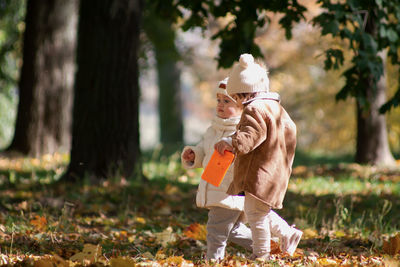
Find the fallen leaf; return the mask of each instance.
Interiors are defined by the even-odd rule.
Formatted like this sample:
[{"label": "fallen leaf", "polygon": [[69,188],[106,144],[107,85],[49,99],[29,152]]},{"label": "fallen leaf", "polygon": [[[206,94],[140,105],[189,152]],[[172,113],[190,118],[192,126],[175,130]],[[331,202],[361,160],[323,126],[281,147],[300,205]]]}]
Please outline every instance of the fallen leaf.
[{"label": "fallen leaf", "polygon": [[135,222],[142,224],[146,224],[146,219],[142,217],[136,217],[135,220]]},{"label": "fallen leaf", "polygon": [[384,241],[383,244],[383,248],[384,252],[392,256],[398,253],[400,253],[400,233],[398,233],[398,234],[394,236],[389,238],[389,241]]},{"label": "fallen leaf", "polygon": [[158,243],[162,245],[164,247],[166,247],[168,243],[174,242],[176,240],[176,236],[173,234],[173,230],[172,227],[167,227],[163,232],[157,233],[154,234]]},{"label": "fallen leaf", "polygon": [[44,217],[37,215],[36,214],[35,219],[30,220],[30,224],[34,226],[36,230],[41,231],[46,229],[47,225],[47,219],[43,216]]},{"label": "fallen leaf", "polygon": [[322,258],[318,259],[318,264],[322,266],[337,266],[340,264],[336,261],[328,258]]},{"label": "fallen leaf", "polygon": [[154,257],[151,253],[147,251],[148,252],[143,253],[141,256],[144,258],[150,259],[154,259]]},{"label": "fallen leaf", "polygon": [[178,193],[179,192],[179,188],[176,186],[172,186],[174,185],[167,184],[165,188],[165,191],[167,195],[173,195]]},{"label": "fallen leaf", "polygon": [[100,245],[86,244],[85,244],[83,249],[82,252],[80,252],[74,255],[69,259],[72,261],[77,261],[82,263],[87,262],[88,262],[91,264],[92,264],[97,261],[101,254],[102,249]]},{"label": "fallen leaf", "polygon": [[281,253],[281,249],[280,248],[279,243],[275,242],[276,241],[271,240],[270,250],[271,254],[277,254]]},{"label": "fallen leaf", "polygon": [[316,230],[309,228],[308,228],[304,230],[303,233],[305,238],[314,238],[318,236],[318,232]]},{"label": "fallen leaf", "polygon": [[166,258],[167,258],[167,257],[164,250],[163,249],[159,249],[161,250],[158,250],[155,256],[156,259],[158,260],[162,260]]},{"label": "fallen leaf", "polygon": [[163,267],[164,265],[169,266],[178,266],[185,267],[194,266],[194,265],[191,261],[187,261],[182,257],[184,256],[171,256],[161,262]]},{"label": "fallen leaf", "polygon": [[205,241],[206,239],[207,232],[206,227],[205,225],[202,225],[198,223],[193,223],[189,227],[188,226],[184,232],[184,235],[190,238],[196,239],[197,240],[201,240]]},{"label": "fallen leaf", "polygon": [[110,265],[113,267],[128,267],[135,266],[135,261],[133,259],[126,257],[119,257],[115,258],[112,258],[110,261]]},{"label": "fallen leaf", "polygon": [[34,263],[34,267],[68,267],[69,265],[65,260],[57,255],[54,255],[54,256],[43,258],[35,262]]},{"label": "fallen leaf", "polygon": [[337,238],[345,237],[346,235],[346,233],[344,231],[340,230],[339,230],[334,233]]}]

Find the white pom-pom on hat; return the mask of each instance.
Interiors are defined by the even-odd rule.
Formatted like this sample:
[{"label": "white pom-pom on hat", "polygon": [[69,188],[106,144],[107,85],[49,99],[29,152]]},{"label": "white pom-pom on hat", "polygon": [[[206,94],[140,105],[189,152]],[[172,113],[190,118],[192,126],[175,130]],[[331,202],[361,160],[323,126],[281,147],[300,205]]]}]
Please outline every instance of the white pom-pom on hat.
[{"label": "white pom-pom on hat", "polygon": [[232,95],[238,93],[269,92],[269,81],[266,69],[255,62],[254,57],[250,54],[242,54],[239,59],[239,62],[232,68],[227,85],[227,90],[228,94]]},{"label": "white pom-pom on hat", "polygon": [[246,68],[252,64],[254,64],[254,57],[250,54],[243,54],[240,56],[239,63],[243,68]]}]

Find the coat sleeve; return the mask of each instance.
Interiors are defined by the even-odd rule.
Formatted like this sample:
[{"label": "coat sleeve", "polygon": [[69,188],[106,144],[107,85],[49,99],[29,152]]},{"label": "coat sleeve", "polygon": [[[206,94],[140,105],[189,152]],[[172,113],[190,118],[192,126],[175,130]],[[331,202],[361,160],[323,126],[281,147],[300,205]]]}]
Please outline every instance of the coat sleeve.
[{"label": "coat sleeve", "polygon": [[257,148],[260,144],[266,140],[267,136],[267,127],[266,116],[263,116],[262,112],[255,107],[247,106],[244,110],[236,132],[232,137],[232,144],[234,148],[236,153],[241,154],[246,154]]},{"label": "coat sleeve", "polygon": [[[181,154],[181,161],[184,168],[188,169],[199,168],[203,167],[202,164],[205,155],[204,151],[203,142],[202,140],[200,143],[195,146],[185,146]],[[185,161],[182,156],[185,151],[189,149],[191,149],[194,151],[195,157],[194,161]]]}]

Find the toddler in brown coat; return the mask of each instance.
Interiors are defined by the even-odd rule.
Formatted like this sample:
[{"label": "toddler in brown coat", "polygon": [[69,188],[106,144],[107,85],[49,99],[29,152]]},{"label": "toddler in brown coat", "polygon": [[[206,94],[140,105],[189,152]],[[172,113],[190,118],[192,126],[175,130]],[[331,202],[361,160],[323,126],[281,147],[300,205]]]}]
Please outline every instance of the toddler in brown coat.
[{"label": "toddler in brown coat", "polygon": [[[222,155],[225,150],[232,151],[236,154],[234,169],[234,178],[227,193],[233,195],[245,192],[245,202],[244,211],[247,217],[252,233],[254,258],[270,258],[270,245],[271,231],[270,227],[271,209],[281,209],[291,173],[296,144],[296,126],[286,111],[276,99],[270,97],[269,90],[269,81],[266,69],[254,62],[253,56],[249,54],[242,54],[238,63],[234,66],[229,76],[227,87],[228,94],[243,106],[243,112],[235,133],[230,137],[224,138],[214,146]],[[302,236],[302,231],[289,226],[283,219],[280,229],[283,239],[283,250],[292,255]]]}]

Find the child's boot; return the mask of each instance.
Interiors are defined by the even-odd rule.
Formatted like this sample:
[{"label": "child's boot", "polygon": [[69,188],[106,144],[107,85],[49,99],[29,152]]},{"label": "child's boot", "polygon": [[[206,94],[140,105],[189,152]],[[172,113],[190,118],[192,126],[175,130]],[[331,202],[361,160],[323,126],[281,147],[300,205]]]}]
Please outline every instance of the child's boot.
[{"label": "child's boot", "polygon": [[301,239],[303,232],[291,226],[290,229],[290,230],[287,234],[283,235],[282,240],[282,252],[286,252],[291,256],[293,256],[293,254],[295,251]]}]

